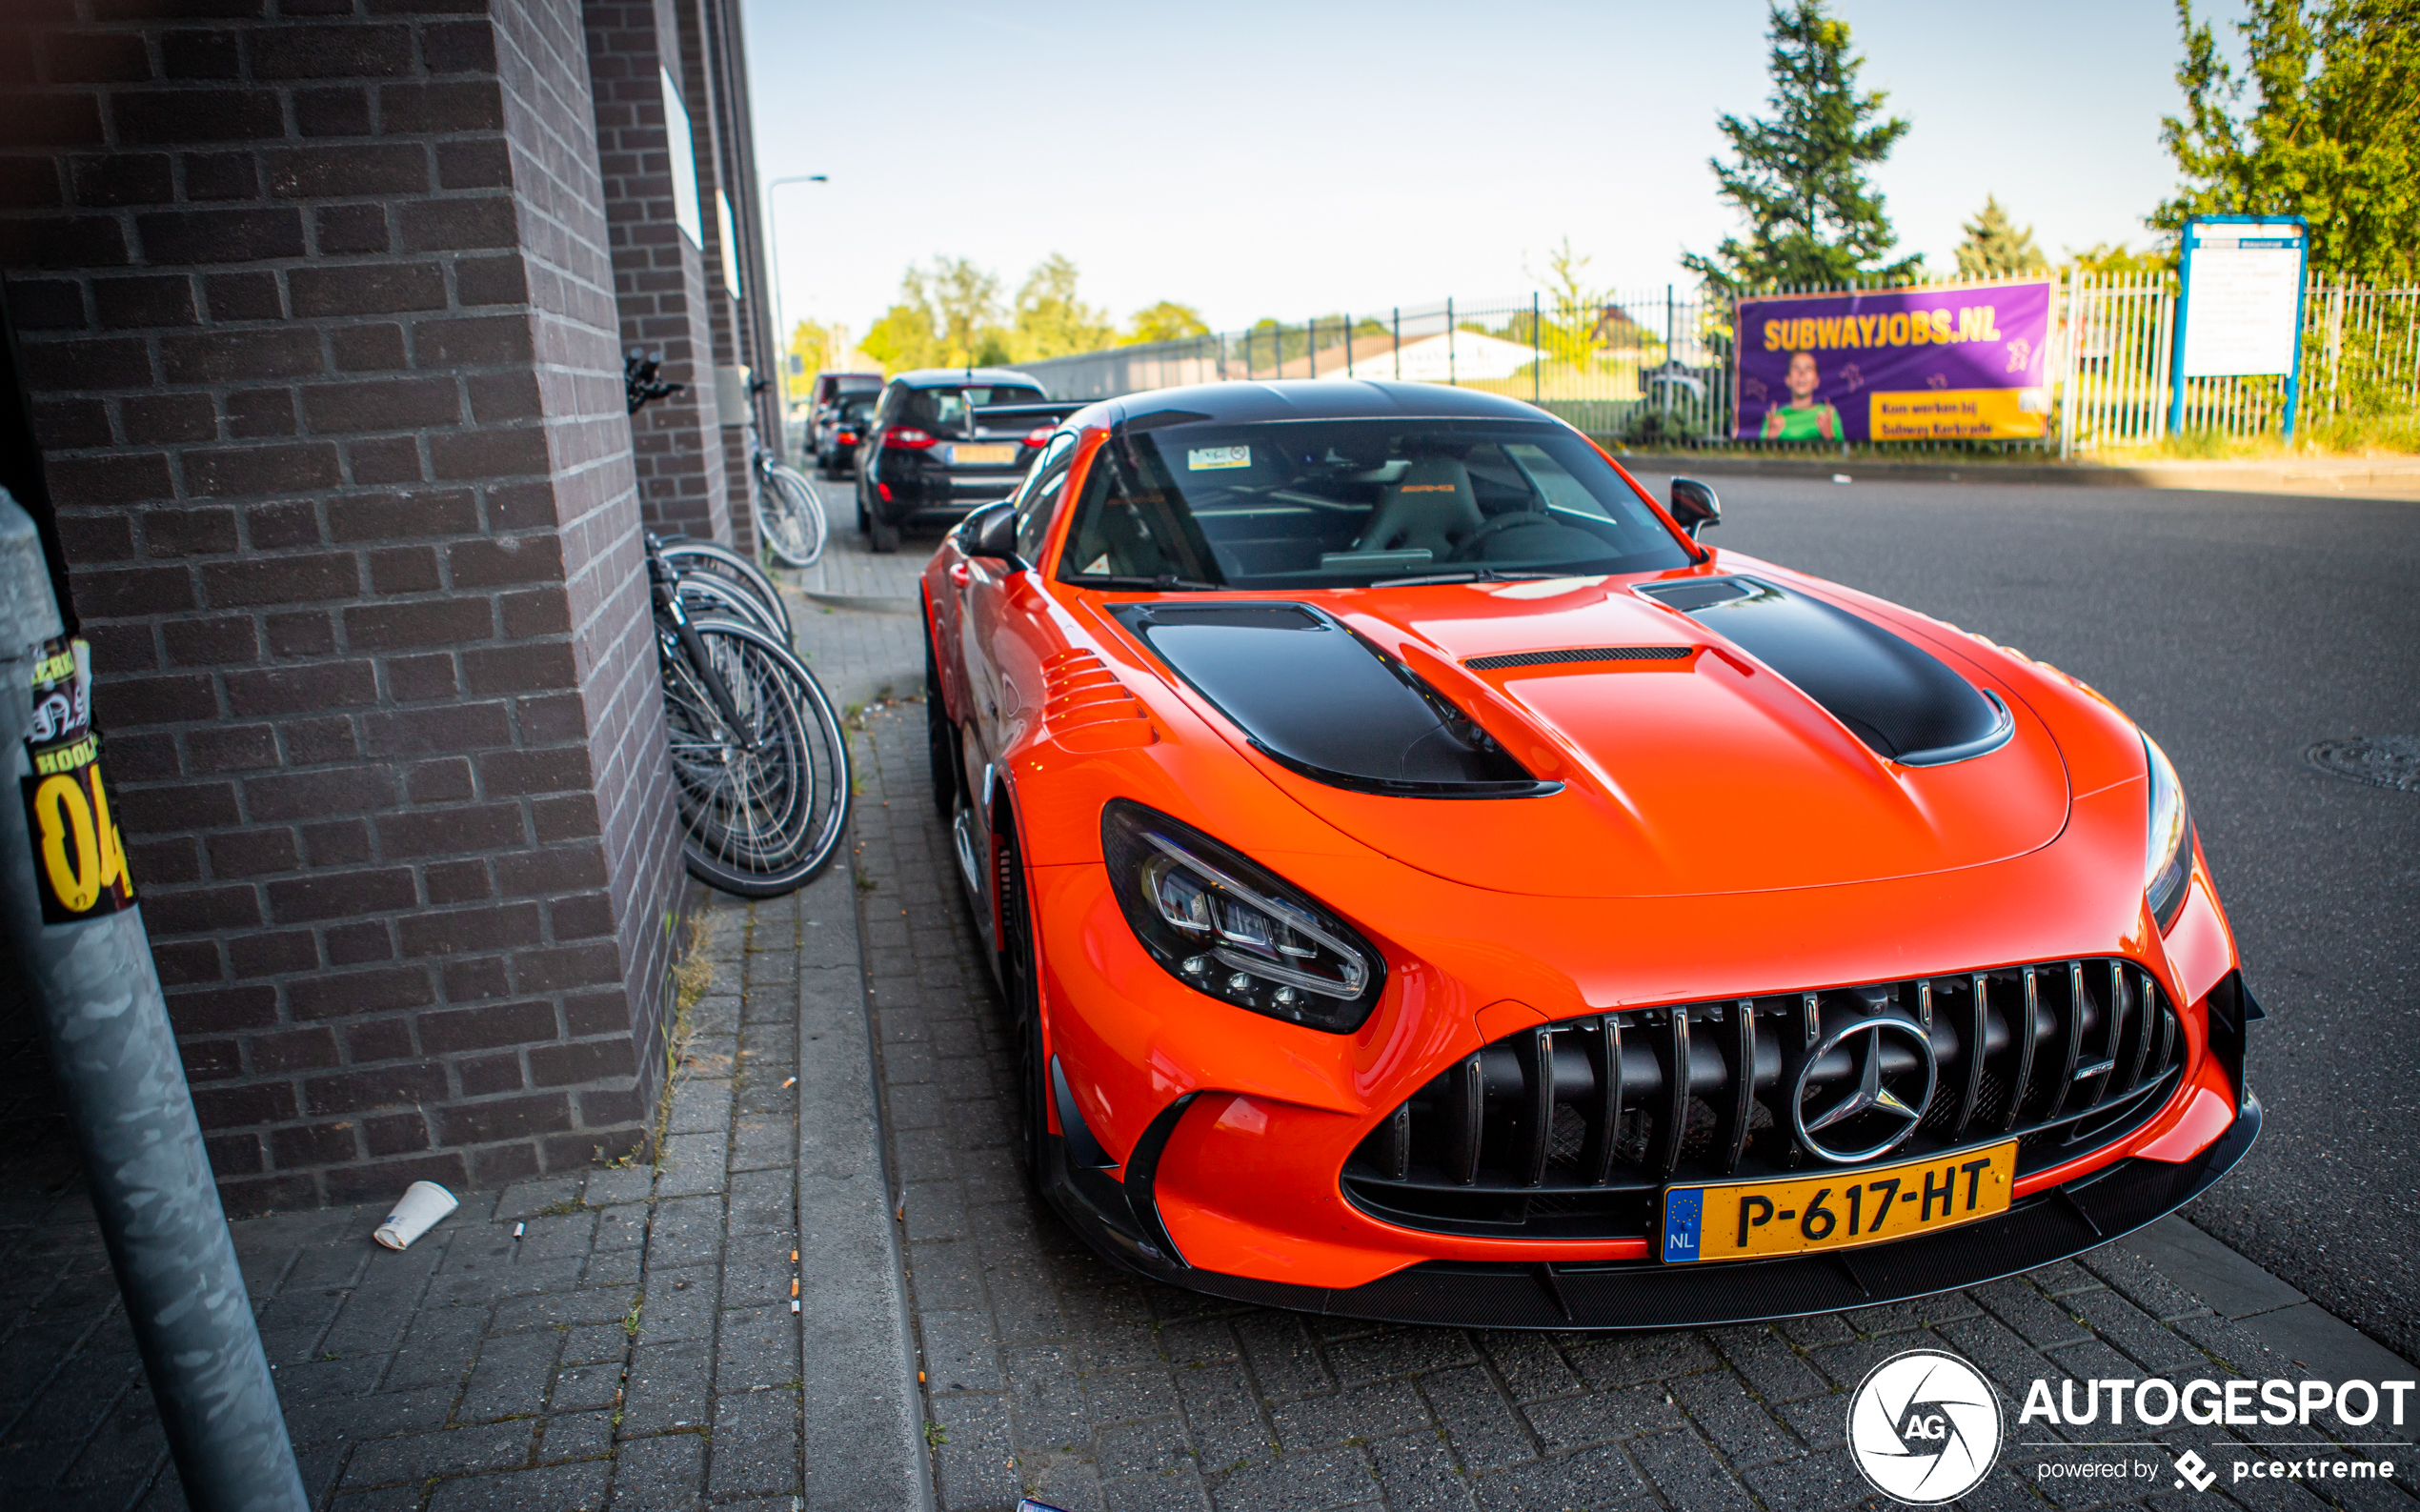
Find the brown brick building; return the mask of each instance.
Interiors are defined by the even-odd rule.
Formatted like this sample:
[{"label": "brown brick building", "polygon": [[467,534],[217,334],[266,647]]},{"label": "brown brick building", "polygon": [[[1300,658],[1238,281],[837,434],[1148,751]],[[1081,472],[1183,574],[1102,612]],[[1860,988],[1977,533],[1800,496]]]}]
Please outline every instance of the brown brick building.
[{"label": "brown brick building", "polygon": [[[736,0],[17,0],[0,9],[0,275],[42,471],[29,506],[54,525],[100,675],[96,704],[157,960],[230,1212],[389,1197],[413,1177],[483,1185],[626,1151],[641,1139],[660,1076],[671,919],[682,903],[638,533],[651,526],[730,539],[746,514],[739,421],[777,430],[769,398],[722,413],[715,368],[772,366]],[[618,370],[626,345],[658,348],[687,393],[626,419]]]}]

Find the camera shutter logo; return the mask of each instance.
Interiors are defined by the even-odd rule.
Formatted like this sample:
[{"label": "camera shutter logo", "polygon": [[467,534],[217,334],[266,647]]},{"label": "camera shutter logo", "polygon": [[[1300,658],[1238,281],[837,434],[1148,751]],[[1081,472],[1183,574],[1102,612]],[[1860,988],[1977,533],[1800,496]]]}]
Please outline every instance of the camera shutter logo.
[{"label": "camera shutter logo", "polygon": [[2001,1402],[1989,1384],[1965,1359],[1938,1350],[1911,1350],[1890,1358],[1869,1372],[1851,1398],[1845,1434],[1854,1462],[1872,1486],[1897,1501],[1914,1505],[1933,1505],[1954,1501],[1979,1485],[1997,1461],[2005,1431]]}]

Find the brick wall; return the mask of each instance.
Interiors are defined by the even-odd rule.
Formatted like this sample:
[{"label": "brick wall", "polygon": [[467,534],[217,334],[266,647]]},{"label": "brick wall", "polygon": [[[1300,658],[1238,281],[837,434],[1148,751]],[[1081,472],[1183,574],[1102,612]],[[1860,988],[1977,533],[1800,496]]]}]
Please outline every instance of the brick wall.
[{"label": "brick wall", "polygon": [[639,1138],[659,1048],[666,917],[678,884],[637,546],[638,489],[622,406],[608,218],[577,0],[431,1],[427,14],[387,0],[215,0],[189,21],[118,20],[154,8],[48,0],[0,18],[0,255],[77,601],[102,674],[97,704],[157,958],[223,1188],[232,1212],[388,1197],[413,1177],[485,1184],[628,1148]]},{"label": "brick wall", "polygon": [[[660,78],[667,67],[677,83],[684,75],[672,0],[590,0],[583,9],[601,170],[607,189],[615,280],[623,343],[663,353],[665,379],[687,385],[686,391],[650,404],[633,422],[643,513],[650,528],[731,541],[733,501],[721,457],[722,437],[715,399],[715,346],[706,293],[712,268],[676,224],[671,159]],[[701,183],[704,220],[712,236],[712,188]]]}]

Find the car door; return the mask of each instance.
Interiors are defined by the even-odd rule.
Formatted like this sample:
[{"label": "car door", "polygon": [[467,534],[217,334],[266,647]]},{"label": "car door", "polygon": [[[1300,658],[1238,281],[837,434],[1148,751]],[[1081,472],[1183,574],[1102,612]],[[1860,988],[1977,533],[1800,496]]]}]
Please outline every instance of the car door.
[{"label": "car door", "polygon": [[985,776],[1041,708],[1042,631],[1038,619],[1042,601],[1033,560],[1062,494],[1076,452],[1076,436],[1063,433],[1050,441],[1009,504],[1018,518],[1017,563],[983,557],[968,557],[964,579],[958,586],[961,664],[967,671],[970,715],[962,742],[969,793],[977,795],[978,815],[988,830],[990,816],[980,799],[990,794]]}]

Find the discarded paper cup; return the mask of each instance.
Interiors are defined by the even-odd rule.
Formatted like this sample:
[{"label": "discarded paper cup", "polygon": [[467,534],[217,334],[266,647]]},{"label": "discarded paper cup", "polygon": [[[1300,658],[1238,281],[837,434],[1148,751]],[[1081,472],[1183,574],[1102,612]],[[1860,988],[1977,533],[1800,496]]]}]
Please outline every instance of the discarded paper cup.
[{"label": "discarded paper cup", "polygon": [[415,1180],[406,1191],[383,1224],[374,1231],[373,1237],[378,1243],[393,1250],[402,1251],[459,1205],[457,1199],[440,1184],[426,1180]]}]

